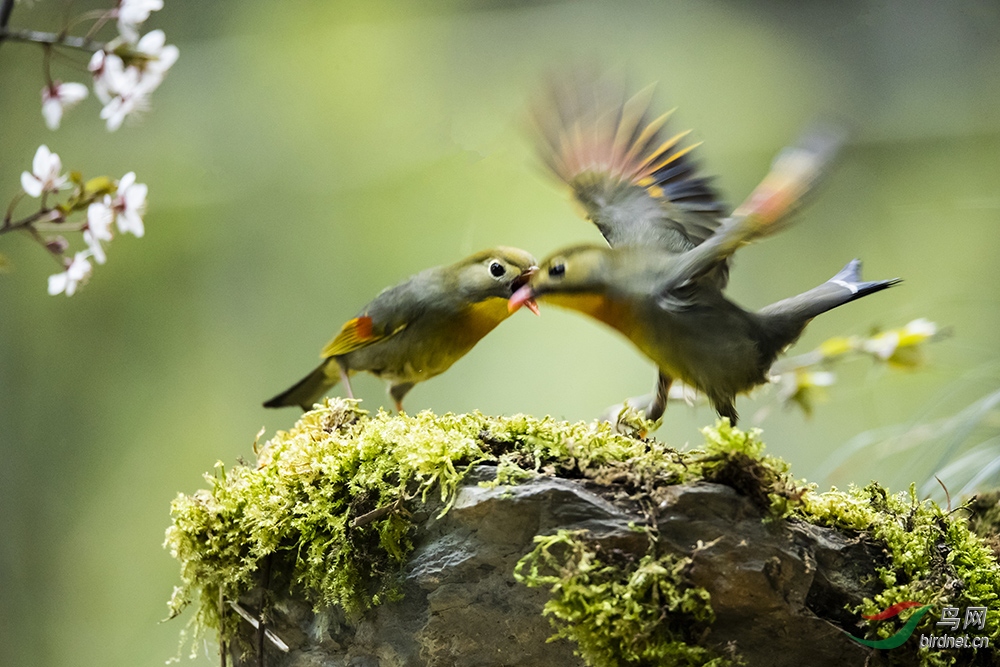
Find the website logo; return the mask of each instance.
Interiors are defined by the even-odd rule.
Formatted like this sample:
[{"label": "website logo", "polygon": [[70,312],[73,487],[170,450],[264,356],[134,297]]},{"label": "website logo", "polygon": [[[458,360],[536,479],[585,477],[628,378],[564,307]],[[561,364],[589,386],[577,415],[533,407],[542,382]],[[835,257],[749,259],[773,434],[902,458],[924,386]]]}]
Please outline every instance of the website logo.
[{"label": "website logo", "polygon": [[904,626],[890,637],[877,640],[870,640],[847,634],[857,643],[876,649],[893,649],[899,647],[912,635],[923,616],[931,609],[931,605],[913,601],[904,601],[895,604],[876,614],[863,616],[866,620],[875,621],[880,621],[895,617],[904,610],[918,606],[917,611],[912,614]]},{"label": "website logo", "polygon": [[[985,630],[987,615],[987,607],[969,606],[963,610],[956,607],[946,607],[942,609],[941,619],[935,624],[939,628],[944,627],[943,634],[921,634],[919,638],[919,648],[951,649],[958,648],[967,648],[976,649],[989,647],[989,637],[985,635],[956,635],[960,625],[962,630],[974,629]],[[896,617],[906,609],[916,608],[903,627],[889,637],[883,639],[871,640],[848,634],[856,643],[875,649],[893,649],[899,647],[909,639],[922,619],[930,610],[932,605],[914,601],[904,601],[890,606],[876,614],[862,616],[868,621],[881,621]]]}]

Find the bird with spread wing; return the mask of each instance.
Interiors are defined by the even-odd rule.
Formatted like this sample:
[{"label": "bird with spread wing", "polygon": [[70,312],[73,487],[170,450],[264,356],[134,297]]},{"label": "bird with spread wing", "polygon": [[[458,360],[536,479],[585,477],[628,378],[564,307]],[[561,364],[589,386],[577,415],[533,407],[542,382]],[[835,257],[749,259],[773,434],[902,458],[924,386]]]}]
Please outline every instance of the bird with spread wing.
[{"label": "bird with spread wing", "polygon": [[778,354],[798,338],[808,322],[820,313],[898,283],[898,279],[863,283],[857,259],[822,285],[754,312],[746,310],[724,297],[731,257],[739,247],[781,230],[823,177],[843,140],[843,131],[833,126],[816,126],[805,133],[796,144],[781,151],[764,179],[741,205],[729,213],[707,177],[699,175],[691,154],[698,144],[683,145],[687,132],[667,133],[668,113],[654,118],[649,111],[651,88],[628,99],[607,82],[572,78],[552,84],[544,102],[534,112],[540,155],[553,174],[567,185],[588,219],[596,225],[611,247],[584,245],[563,249],[547,257],[529,282],[510,298],[511,310],[536,298],[584,313],[616,329],[657,365],[659,372],[655,393],[644,409],[647,419],[658,419],[664,411],[671,384],[677,379],[705,394],[719,415],[737,421],[734,397],[768,381],[768,371]]}]

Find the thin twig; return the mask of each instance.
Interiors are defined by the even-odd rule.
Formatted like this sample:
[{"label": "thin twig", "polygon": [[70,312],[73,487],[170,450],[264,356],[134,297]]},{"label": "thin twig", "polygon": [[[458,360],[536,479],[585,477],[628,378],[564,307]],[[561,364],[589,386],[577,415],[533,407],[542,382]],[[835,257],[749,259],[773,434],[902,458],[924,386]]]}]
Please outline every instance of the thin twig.
[{"label": "thin twig", "polygon": [[36,241],[54,258],[61,268],[66,269],[66,260],[62,253],[55,250],[51,247],[34,227],[29,226],[24,228],[32,237]]},{"label": "thin twig", "polygon": [[91,39],[112,17],[112,13],[109,12],[96,20],[94,24],[86,34],[84,39]]},{"label": "thin twig", "polygon": [[352,522],[352,527],[357,528],[382,518],[387,515],[395,509],[393,505],[385,505],[363,515],[356,517]]},{"label": "thin twig", "polygon": [[405,511],[402,507],[403,498],[399,497],[394,503],[380,507],[363,515],[356,517],[352,522],[352,527],[356,528],[361,527],[386,516],[391,513],[399,511]]},{"label": "thin twig", "polygon": [[[249,623],[252,627],[256,629],[260,627],[260,623],[258,619],[236,602],[231,600],[228,603],[230,607]],[[269,629],[265,629],[264,633],[268,640],[277,648],[283,652],[287,653],[290,649],[288,645]]]},{"label": "thin twig", "polygon": [[51,55],[53,50],[52,45],[47,44],[43,46],[43,74],[46,82],[47,88],[52,89],[54,85],[51,73]]},{"label": "thin twig", "polygon": [[41,222],[45,216],[51,216],[53,209],[43,208],[38,211],[16,222],[11,221],[9,215],[5,220],[2,226],[0,226],[0,234],[17,230],[33,226],[37,222]]},{"label": "thin twig", "polygon": [[65,65],[70,66],[79,71],[89,73],[87,63],[80,62],[78,58],[75,57],[56,49],[51,49],[51,55],[55,58],[60,59]]},{"label": "thin twig", "polygon": [[107,44],[87,38],[65,35],[56,33],[19,29],[9,29],[5,27],[0,29],[0,42],[6,40],[55,46],[63,46],[87,51],[92,53],[104,49]]},{"label": "thin twig", "polygon": [[951,514],[951,502],[950,493],[948,489],[944,483],[939,477],[935,475],[934,477],[945,492],[947,503],[947,512]]},{"label": "thin twig", "polygon": [[95,10],[86,12],[70,20],[68,16],[69,8],[72,4],[72,2],[67,4],[67,15],[64,28],[62,32],[66,34],[67,32],[81,23],[92,20],[96,20],[104,17],[108,12],[108,10]]},{"label": "thin twig", "polygon": [[10,226],[14,211],[17,205],[23,198],[27,194],[22,191],[15,196],[10,203],[5,214],[1,228],[5,228]]}]

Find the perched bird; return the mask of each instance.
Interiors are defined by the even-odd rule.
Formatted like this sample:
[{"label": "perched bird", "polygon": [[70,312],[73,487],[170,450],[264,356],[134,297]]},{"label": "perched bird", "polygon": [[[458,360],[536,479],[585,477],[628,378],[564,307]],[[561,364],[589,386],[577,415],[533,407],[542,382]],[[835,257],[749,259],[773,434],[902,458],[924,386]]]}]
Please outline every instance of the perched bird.
[{"label": "perched bird", "polygon": [[898,279],[862,283],[857,259],[821,286],[752,313],[724,298],[730,258],[739,247],[780,230],[821,178],[842,140],[842,132],[832,127],[818,127],[806,133],[796,145],[780,152],[767,176],[742,205],[729,214],[708,180],[699,176],[689,154],[695,146],[679,147],[686,132],[665,139],[660,135],[669,114],[650,120],[648,112],[649,90],[625,101],[600,85],[581,87],[578,82],[553,88],[549,103],[535,114],[540,134],[540,153],[552,172],[568,185],[589,219],[597,225],[611,247],[585,246],[566,248],[548,257],[529,282],[509,299],[512,311],[536,298],[584,313],[618,330],[659,366],[656,394],[645,410],[648,419],[661,417],[674,378],[706,394],[716,411],[736,424],[735,396],[767,381],[768,370],[779,353],[798,338],[809,321],[822,312],[898,283]]},{"label": "perched bird", "polygon": [[[525,251],[508,247],[498,247],[479,252],[454,264],[427,269],[392,287],[385,289],[355,317],[345,323],[338,334],[321,352],[322,362],[304,378],[287,390],[264,403],[265,407],[299,406],[305,410],[310,409],[316,400],[339,382],[343,382],[348,396],[354,398],[349,379],[352,373],[366,371],[387,380],[396,408],[401,411],[403,398],[414,385],[442,373],[474,347],[476,343],[510,315],[507,302],[510,296],[524,285],[537,268],[535,259]],[[537,308],[530,299],[525,304],[537,315]]]}]

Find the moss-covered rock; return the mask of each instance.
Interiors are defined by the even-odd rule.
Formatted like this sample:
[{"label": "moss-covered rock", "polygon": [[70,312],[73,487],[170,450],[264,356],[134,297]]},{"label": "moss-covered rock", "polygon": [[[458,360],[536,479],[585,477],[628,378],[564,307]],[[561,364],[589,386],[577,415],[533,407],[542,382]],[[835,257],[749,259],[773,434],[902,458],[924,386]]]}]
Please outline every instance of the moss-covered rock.
[{"label": "moss-covered rock", "polygon": [[[256,465],[221,466],[207,478],[209,489],[175,499],[166,544],[181,564],[181,582],[170,603],[174,615],[193,603],[193,632],[216,633],[224,645],[236,636],[255,636],[237,613],[263,618],[271,628],[286,620],[284,640],[297,646],[324,645],[336,655],[378,655],[370,665],[450,664],[569,664],[568,658],[526,648],[537,638],[535,622],[509,626],[505,616],[542,612],[528,588],[513,588],[515,563],[521,582],[549,590],[544,612],[587,665],[701,665],[754,660],[756,652],[799,641],[812,659],[804,663],[789,650],[768,664],[821,664],[825,655],[863,662],[872,656],[844,633],[886,637],[902,626],[909,613],[869,627],[859,619],[904,599],[951,607],[984,606],[990,609],[984,634],[1000,642],[997,601],[1000,573],[994,556],[963,520],[911,495],[891,496],[878,486],[822,493],[791,479],[786,463],[765,455],[759,437],[722,424],[707,430],[704,449],[681,453],[653,440],[618,435],[605,424],[570,423],[524,416],[366,414],[352,401],[331,400],[259,448]],[[994,664],[995,652],[919,651],[911,644],[875,657],[887,664]],[[521,657],[489,654],[490,624],[506,624]],[[385,620],[412,599],[423,616]],[[393,627],[403,638],[390,651],[375,644]],[[927,614],[920,627],[932,632],[935,614]],[[472,640],[447,635],[451,630],[476,635]],[[364,651],[351,653],[350,642],[366,643]],[[480,619],[477,626],[461,628],[462,619]]]}]

